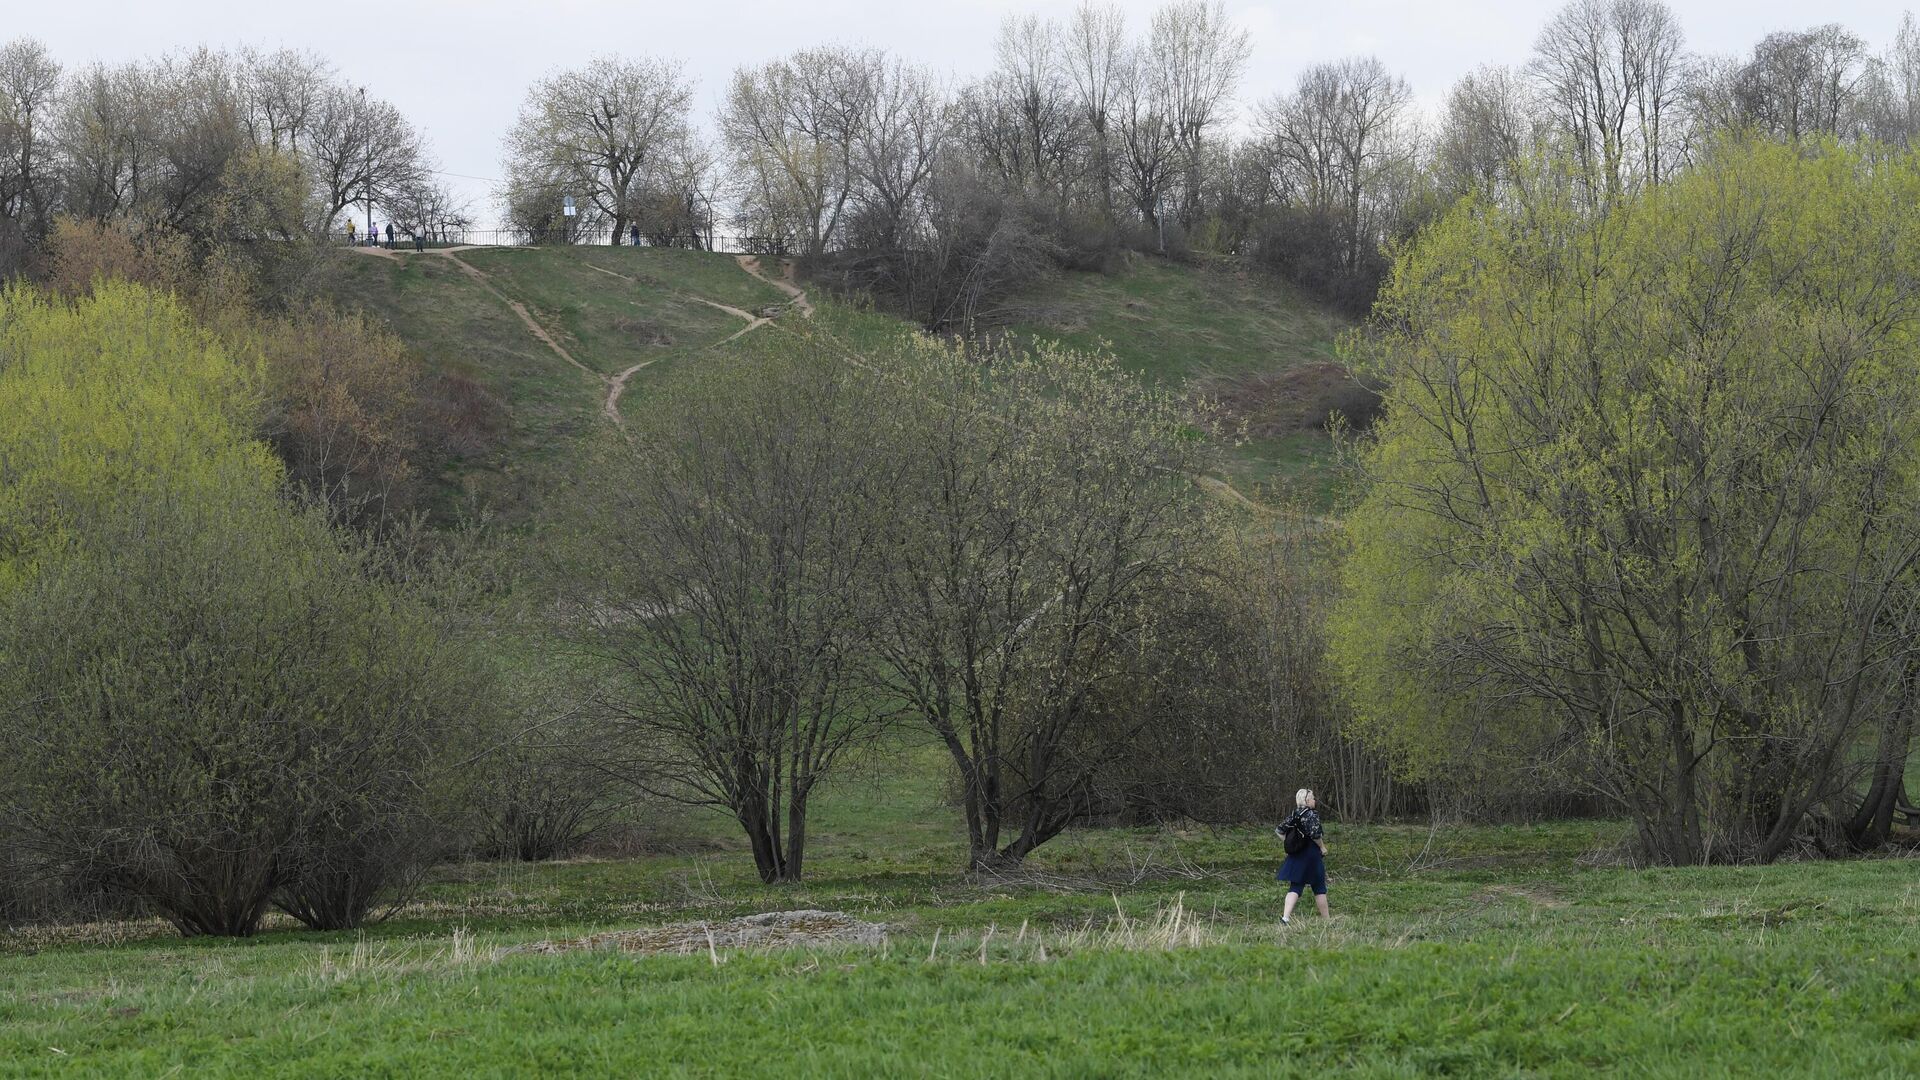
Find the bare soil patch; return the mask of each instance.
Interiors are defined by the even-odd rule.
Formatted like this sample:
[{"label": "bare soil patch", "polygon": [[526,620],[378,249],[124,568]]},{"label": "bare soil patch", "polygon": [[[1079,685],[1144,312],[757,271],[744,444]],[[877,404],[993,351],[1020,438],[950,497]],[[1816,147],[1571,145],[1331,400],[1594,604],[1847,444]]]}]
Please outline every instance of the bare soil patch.
[{"label": "bare soil patch", "polygon": [[1328,426],[1334,415],[1356,430],[1368,427],[1381,409],[1381,395],[1352,377],[1344,367],[1334,363],[1316,362],[1280,370],[1204,380],[1202,390],[1217,400],[1230,418],[1246,421],[1250,436],[1277,437]]},{"label": "bare soil patch", "polygon": [[833,945],[881,945],[888,929],[884,924],[861,921],[843,913],[808,909],[758,914],[729,920],[688,922],[651,928],[609,932],[576,939],[538,942],[509,949],[507,953],[554,954],[579,951],[608,950],[646,954],[691,954],[722,948],[779,948]]}]

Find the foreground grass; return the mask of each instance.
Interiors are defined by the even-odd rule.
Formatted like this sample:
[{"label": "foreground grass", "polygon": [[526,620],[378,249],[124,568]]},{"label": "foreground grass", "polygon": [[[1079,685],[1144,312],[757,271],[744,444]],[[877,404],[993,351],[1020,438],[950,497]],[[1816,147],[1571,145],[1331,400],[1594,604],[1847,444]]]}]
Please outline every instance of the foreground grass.
[{"label": "foreground grass", "polygon": [[[1605,864],[1620,827],[1596,822],[1435,831],[1411,826],[1333,828],[1334,922],[1276,926],[1275,845],[1261,830],[1082,830],[1045,847],[1026,879],[986,882],[955,872],[962,849],[952,812],[926,794],[937,755],[918,749],[840,784],[822,799],[808,883],[761,887],[720,821],[696,818],[681,829],[693,853],[531,866],[480,864],[446,868],[415,905],[364,935],[273,930],[249,942],[180,941],[147,924],[10,935],[0,965],[0,1075],[496,1075],[555,1074],[1038,1076],[1580,1073],[1909,1075],[1920,1066],[1920,863],[1907,859],[1762,867],[1630,871]],[[887,946],[681,956],[501,954],[501,947],[607,929],[802,907],[836,908],[889,924]]]}]

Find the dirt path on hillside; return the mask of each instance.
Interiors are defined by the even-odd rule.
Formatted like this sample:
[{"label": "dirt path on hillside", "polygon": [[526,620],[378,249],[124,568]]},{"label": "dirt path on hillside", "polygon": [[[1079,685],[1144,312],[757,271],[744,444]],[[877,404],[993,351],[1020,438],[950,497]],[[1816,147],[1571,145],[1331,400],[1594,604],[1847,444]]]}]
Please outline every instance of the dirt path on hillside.
[{"label": "dirt path on hillside", "polygon": [[[347,250],[402,263],[415,253],[446,258],[510,308],[526,327],[559,358],[607,386],[602,410],[617,423],[621,421],[618,402],[630,377],[655,361],[646,361],[609,376],[596,371],[579,361],[542,327],[523,304],[505,294],[487,274],[457,256],[458,252],[483,248],[487,245],[460,245],[421,252],[406,252],[378,247],[354,247]],[[736,261],[746,272],[787,296],[789,305],[810,319],[815,312],[805,292],[794,283],[795,270],[792,261],[783,262],[781,278],[766,275],[756,256],[736,256]],[[703,297],[680,293],[683,298],[711,307],[743,320],[745,326],[713,345],[723,345],[772,322],[774,318],[760,315]],[[588,269],[637,285],[636,278],[583,261]]]},{"label": "dirt path on hillside", "polygon": [[606,380],[608,377],[590,368],[572,355],[535,320],[524,304],[510,297],[499,288],[486,273],[452,253],[455,249],[441,249],[427,253],[442,257],[451,262],[510,308],[534,336],[564,361],[596,380]]},{"label": "dirt path on hillside", "polygon": [[728,337],[714,344],[716,346],[726,344],[772,321],[770,317],[760,316],[736,307],[701,297],[690,296],[689,299],[742,319],[746,321],[746,325]]},{"label": "dirt path on hillside", "polygon": [[624,422],[618,407],[619,400],[623,393],[628,380],[632,375],[656,362],[652,359],[630,366],[608,379],[608,390],[603,406],[603,411],[616,425]]},{"label": "dirt path on hillside", "polygon": [[1258,502],[1240,491],[1225,479],[1208,475],[1194,475],[1190,478],[1200,488],[1207,493],[1232,505],[1267,516],[1278,516],[1283,511]]},{"label": "dirt path on hillside", "polygon": [[795,264],[790,260],[783,261],[781,277],[777,278],[766,275],[757,255],[740,255],[735,257],[736,261],[746,272],[779,290],[790,298],[790,303],[807,318],[813,318],[814,310],[805,292],[795,284]]},{"label": "dirt path on hillside", "polygon": [[[461,245],[411,253],[441,257],[452,263],[510,309],[530,332],[559,358],[604,386],[603,412],[614,424],[624,423],[617,405],[627,382],[634,374],[656,362],[650,359],[610,376],[588,367],[569,352],[534,318],[528,308],[502,291],[487,274],[458,256],[458,252],[482,248],[486,245]],[[352,250],[404,263],[403,253],[379,248],[356,248]],[[635,279],[587,264],[590,268],[630,281]]]}]

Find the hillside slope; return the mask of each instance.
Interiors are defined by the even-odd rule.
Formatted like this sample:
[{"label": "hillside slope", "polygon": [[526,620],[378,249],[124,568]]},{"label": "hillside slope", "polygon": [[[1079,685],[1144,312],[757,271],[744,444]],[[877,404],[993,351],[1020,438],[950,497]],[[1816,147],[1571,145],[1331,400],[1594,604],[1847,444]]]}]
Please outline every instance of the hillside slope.
[{"label": "hillside slope", "polygon": [[786,298],[772,286],[746,273],[730,256],[660,249],[584,248],[494,248],[386,255],[342,251],[331,263],[322,290],[343,307],[365,311],[384,323],[422,357],[447,403],[448,422],[458,427],[439,454],[428,462],[428,508],[443,515],[469,502],[489,507],[508,522],[525,521],[577,448],[576,439],[605,421],[610,381],[620,379],[623,408],[643,400],[646,382],[727,342],[760,315],[781,308]]},{"label": "hillside slope", "polygon": [[[432,373],[450,435],[435,454],[423,455],[429,509],[445,517],[465,505],[487,506],[509,524],[530,520],[582,437],[605,421],[611,392],[625,409],[643,407],[648,386],[664,374],[723,348],[762,316],[783,314],[789,297],[727,255],[654,248],[468,248],[454,252],[340,252],[323,286],[335,302],[376,316],[418,352]],[[1229,482],[1247,493],[1266,487],[1326,508],[1337,490],[1333,445],[1324,424],[1330,410],[1362,415],[1369,405],[1334,361],[1334,341],[1351,324],[1271,280],[1241,272],[1140,259],[1118,274],[1063,273],[1043,282],[1015,302],[1008,332],[1016,337],[1112,351],[1123,367],[1219,399],[1249,436],[1228,455]],[[838,305],[827,312],[857,336],[907,332],[905,323]]]},{"label": "hillside slope", "polygon": [[1123,365],[1142,374],[1216,398],[1232,419],[1246,424],[1246,439],[1229,460],[1232,482],[1247,492],[1270,486],[1325,509],[1335,501],[1338,485],[1335,448],[1325,425],[1330,412],[1364,424],[1378,403],[1372,394],[1353,382],[1336,359],[1336,342],[1354,323],[1274,278],[1232,263],[1192,266],[1138,256],[1118,274],[1064,272],[1046,280],[1009,304],[1008,333],[1085,348],[1108,348]]}]

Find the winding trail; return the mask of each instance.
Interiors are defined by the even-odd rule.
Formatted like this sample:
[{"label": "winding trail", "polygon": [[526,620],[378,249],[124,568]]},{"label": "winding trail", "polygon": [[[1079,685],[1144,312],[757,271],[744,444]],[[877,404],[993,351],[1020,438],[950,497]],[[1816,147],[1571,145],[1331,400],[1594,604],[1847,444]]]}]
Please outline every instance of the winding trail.
[{"label": "winding trail", "polygon": [[790,299],[790,303],[806,317],[812,319],[815,310],[804,291],[795,284],[795,265],[790,259],[783,262],[782,273],[779,278],[771,277],[764,272],[757,255],[739,255],[734,258],[743,270],[787,295]]},{"label": "winding trail", "polygon": [[607,378],[608,390],[603,406],[603,411],[615,424],[624,424],[624,419],[618,408],[619,400],[624,391],[627,380],[634,374],[656,362],[649,360],[631,366],[613,376]]}]

